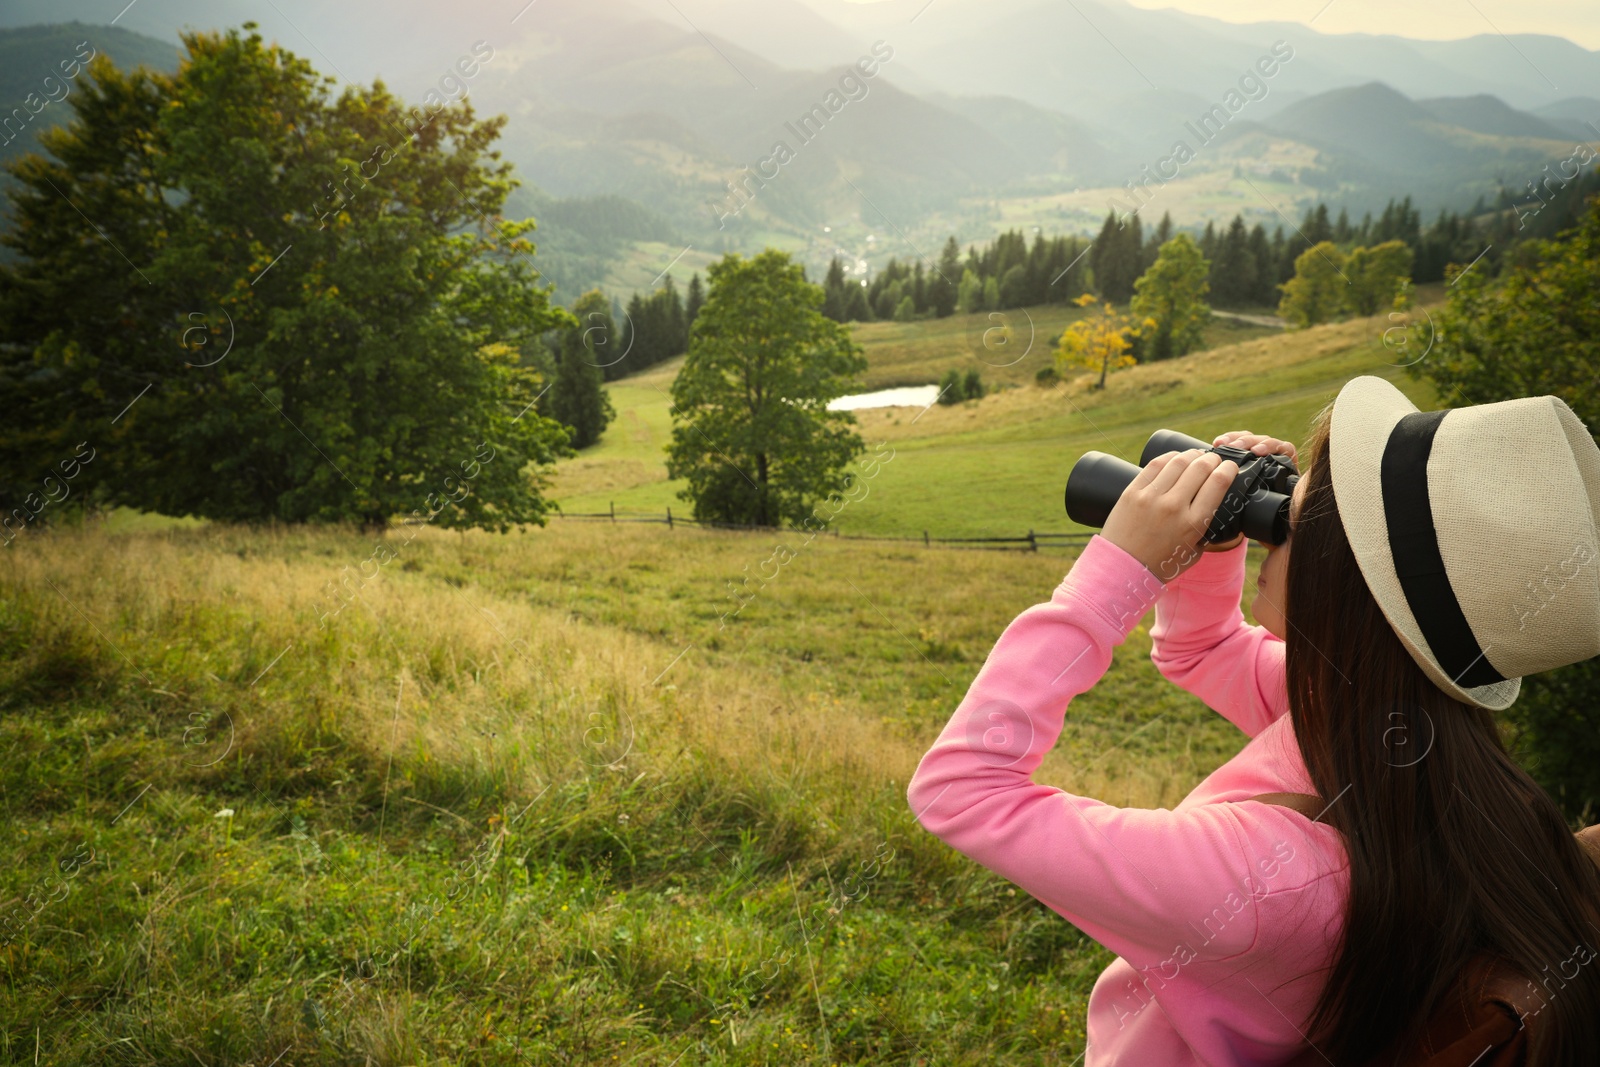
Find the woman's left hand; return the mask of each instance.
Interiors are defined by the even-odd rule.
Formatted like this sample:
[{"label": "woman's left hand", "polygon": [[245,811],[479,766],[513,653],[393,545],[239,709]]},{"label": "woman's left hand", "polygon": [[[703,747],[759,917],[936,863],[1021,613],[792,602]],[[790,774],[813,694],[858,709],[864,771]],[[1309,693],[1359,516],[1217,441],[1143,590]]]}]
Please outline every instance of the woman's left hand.
[{"label": "woman's left hand", "polygon": [[1182,453],[1166,453],[1151,460],[1124,491],[1102,527],[1101,535],[1141,562],[1163,582],[1170,582],[1200,558],[1200,543],[1240,468],[1232,460],[1223,460],[1215,453],[1192,450]]},{"label": "woman's left hand", "polygon": [[1296,448],[1293,443],[1247,431],[1232,431],[1218,436],[1213,440],[1213,446],[1225,446],[1252,452],[1257,455],[1280,454],[1286,455],[1293,461],[1298,462]]},{"label": "woman's left hand", "polygon": [[[1282,454],[1297,462],[1297,451],[1293,443],[1246,431],[1233,431],[1216,436],[1212,446],[1225,446],[1252,452],[1257,455]],[[1245,540],[1242,532],[1228,542],[1204,545],[1201,550],[1209,552],[1230,551]]]}]

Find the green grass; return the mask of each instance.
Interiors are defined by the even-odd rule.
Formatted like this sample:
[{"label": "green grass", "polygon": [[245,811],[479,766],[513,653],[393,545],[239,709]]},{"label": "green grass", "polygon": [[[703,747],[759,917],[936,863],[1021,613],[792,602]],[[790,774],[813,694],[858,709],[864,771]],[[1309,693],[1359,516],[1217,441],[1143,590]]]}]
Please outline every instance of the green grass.
[{"label": "green grass", "polygon": [[[1,873],[0,1063],[77,1064],[862,1064],[1059,1065],[1081,1062],[1086,997],[1110,955],[1053,913],[920,830],[904,800],[907,779],[1011,618],[1044,598],[1072,563],[1070,551],[994,552],[565,519],[511,536],[400,527],[386,534],[394,558],[367,579],[372,537],[342,529],[247,529],[118,513],[106,521],[24,533],[0,576],[0,839],[11,861]],[[1008,528],[1059,508],[1059,476],[1082,447],[1134,448],[1157,425],[1214,432],[1239,424],[1293,436],[1344,376],[1385,370],[1368,321],[1262,339],[1116,375],[1106,393],[1020,388],[920,418],[877,412],[863,431],[897,450],[843,524],[853,530]],[[1117,651],[1106,677],[1072,703],[1068,726],[1037,778],[1118,805],[1169,808],[1242,745],[1242,735],[1154,671],[1146,620]],[[666,431],[667,365],[614,387],[623,416],[602,446],[561,473],[625,478],[628,462],[650,469]],[[768,573],[781,545],[793,555],[735,615],[728,585]]]},{"label": "green grass", "polygon": [[[1093,390],[1088,373],[1050,389],[1039,388],[1025,369],[1038,353],[1022,361],[1024,384],[1002,389],[979,401],[946,407],[869,409],[857,413],[859,432],[870,448],[884,441],[895,454],[870,483],[866,497],[847,506],[836,521],[844,533],[890,536],[1020,536],[1029,531],[1080,530],[1065,517],[1061,495],[1071,466],[1085,451],[1100,450],[1135,461],[1151,431],[1165,426],[1208,440],[1228,430],[1245,429],[1298,441],[1316,410],[1353,376],[1371,374],[1388,378],[1423,408],[1434,403],[1432,386],[1405,376],[1381,338],[1394,323],[1379,315],[1301,331],[1284,332],[1219,321],[1212,327],[1214,347],[1179,359],[1142,365],[1111,374],[1104,392]],[[600,443],[560,467],[554,490],[564,509],[574,512],[620,510],[684,516],[691,508],[678,495],[683,483],[666,480],[664,447],[671,439],[669,384],[681,359],[609,386],[619,415]],[[910,324],[876,323],[856,328],[872,366],[866,387],[933,381],[949,366],[978,366],[972,354],[957,347],[970,327],[960,317]],[[1033,309],[1038,348],[1067,321],[1061,309]]]},{"label": "green grass", "polygon": [[[818,538],[724,626],[725,584],[768,557],[781,537],[568,521],[522,535],[393,530],[394,560],[323,628],[327,585],[372,552],[354,530],[30,530],[0,580],[0,833],[9,857],[0,892],[19,928],[0,954],[0,1063],[368,1063],[1071,1064],[1081,1054],[1086,994],[1110,956],[1046,909],[919,830],[904,802],[904,782],[1007,622],[1058,582],[1069,557],[927,550]],[[1239,746],[1243,736],[1155,674],[1141,626],[1101,685],[1073,703],[1073,723],[1040,778],[1124,804],[1171,805]]]}]

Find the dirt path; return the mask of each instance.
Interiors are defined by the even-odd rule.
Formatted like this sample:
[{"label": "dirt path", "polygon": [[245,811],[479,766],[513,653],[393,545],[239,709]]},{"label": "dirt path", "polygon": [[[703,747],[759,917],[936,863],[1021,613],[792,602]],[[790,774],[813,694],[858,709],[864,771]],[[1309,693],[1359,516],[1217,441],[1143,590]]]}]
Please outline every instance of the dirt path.
[{"label": "dirt path", "polygon": [[1213,308],[1212,314],[1217,317],[1229,319],[1263,327],[1283,329],[1288,327],[1287,321],[1277,316],[1247,314],[1220,310]]}]

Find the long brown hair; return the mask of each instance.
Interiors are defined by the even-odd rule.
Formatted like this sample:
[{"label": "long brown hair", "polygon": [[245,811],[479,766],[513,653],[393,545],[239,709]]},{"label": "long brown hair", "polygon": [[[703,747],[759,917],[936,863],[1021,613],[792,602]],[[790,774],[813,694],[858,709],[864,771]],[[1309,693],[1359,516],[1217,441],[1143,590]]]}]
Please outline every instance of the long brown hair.
[{"label": "long brown hair", "polygon": [[1311,780],[1331,805],[1323,819],[1341,832],[1351,865],[1343,940],[1309,1027],[1316,1047],[1339,1063],[1362,1063],[1418,1033],[1473,955],[1495,952],[1532,983],[1542,1004],[1529,1063],[1542,1067],[1595,1062],[1600,1029],[1600,872],[1582,850],[1553,800],[1507,754],[1491,711],[1456,700],[1433,684],[1402,645],[1373,597],[1349,545],[1335,500],[1327,446],[1331,404],[1317,415],[1303,458],[1304,496],[1294,522],[1285,591],[1287,689],[1293,724]]}]

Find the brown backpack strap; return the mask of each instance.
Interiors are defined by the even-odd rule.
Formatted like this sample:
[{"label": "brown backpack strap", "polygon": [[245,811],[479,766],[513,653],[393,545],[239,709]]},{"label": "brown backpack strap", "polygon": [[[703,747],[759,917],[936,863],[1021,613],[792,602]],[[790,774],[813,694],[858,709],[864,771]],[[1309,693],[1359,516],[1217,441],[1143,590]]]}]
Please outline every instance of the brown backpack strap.
[{"label": "brown backpack strap", "polygon": [[[1450,999],[1429,1018],[1424,1036],[1407,1047],[1401,1041],[1368,1063],[1367,1067],[1512,1067],[1523,1063],[1531,1042],[1530,1031],[1545,1003],[1531,982],[1501,961],[1481,953],[1458,980]],[[1329,807],[1319,796],[1293,793],[1272,793],[1253,796],[1250,800],[1286,807],[1315,822]],[[1575,836],[1583,850],[1600,866],[1600,823],[1578,832]]]},{"label": "brown backpack strap", "polygon": [[1271,793],[1258,795],[1249,799],[1255,801],[1290,808],[1315,822],[1328,806],[1319,796],[1294,793]]},{"label": "brown backpack strap", "polygon": [[1600,866],[1600,823],[1580,831],[1575,835],[1579,843],[1596,863]]},{"label": "brown backpack strap", "polygon": [[1408,1042],[1403,1037],[1381,1055],[1368,1062],[1367,1067],[1518,1067],[1525,1063],[1533,1029],[1545,1021],[1538,1016],[1545,1003],[1533,985],[1502,960],[1486,953],[1475,956],[1457,978],[1453,990],[1428,1019],[1422,1035]]}]

